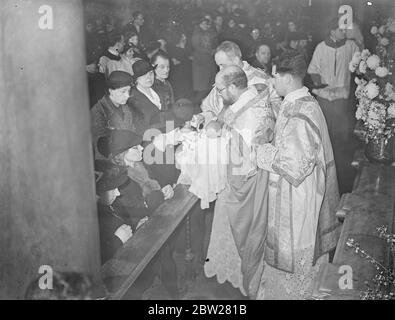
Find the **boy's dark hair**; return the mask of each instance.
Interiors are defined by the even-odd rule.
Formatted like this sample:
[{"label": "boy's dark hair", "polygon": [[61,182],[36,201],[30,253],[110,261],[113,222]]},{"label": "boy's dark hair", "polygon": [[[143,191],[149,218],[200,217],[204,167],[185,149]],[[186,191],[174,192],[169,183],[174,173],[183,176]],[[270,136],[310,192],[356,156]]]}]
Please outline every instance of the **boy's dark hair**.
[{"label": "boy's dark hair", "polygon": [[292,50],[281,55],[276,65],[276,72],[282,74],[280,73],[285,73],[290,74],[295,77],[302,79],[305,77],[307,70],[307,64],[303,56],[299,52]]}]

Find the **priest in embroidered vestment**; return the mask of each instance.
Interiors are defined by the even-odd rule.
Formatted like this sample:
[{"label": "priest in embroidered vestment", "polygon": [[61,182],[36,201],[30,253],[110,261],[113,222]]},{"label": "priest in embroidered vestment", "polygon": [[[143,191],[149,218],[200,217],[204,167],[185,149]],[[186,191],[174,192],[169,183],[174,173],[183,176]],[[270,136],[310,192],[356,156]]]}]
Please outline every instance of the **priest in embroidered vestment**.
[{"label": "priest in embroidered vestment", "polygon": [[276,67],[275,88],[284,99],[281,105],[274,132],[274,139],[272,143],[260,143],[257,138],[257,162],[259,167],[269,172],[269,188],[268,232],[265,244],[265,267],[258,299],[308,299],[312,292],[313,279],[321,263],[329,258],[326,253],[335,248],[339,235],[339,224],[335,215],[335,209],[339,201],[338,187],[333,153],[325,118],[315,98],[310,95],[307,88],[302,85],[307,67],[303,57],[291,53],[283,55]]},{"label": "priest in embroidered vestment", "polygon": [[215,88],[223,99],[224,107],[219,116],[219,120],[223,123],[222,134],[230,137],[228,144],[227,184],[225,190],[219,194],[215,206],[213,223],[207,258],[204,269],[206,276],[211,277],[216,276],[218,282],[223,283],[228,281],[245,295],[255,300],[257,294],[263,269],[264,242],[266,237],[266,229],[268,198],[267,186],[268,180],[268,172],[257,169],[255,153],[252,143],[256,132],[265,132],[268,142],[273,135],[275,119],[269,104],[269,88],[264,89],[263,93],[259,94],[255,87],[247,87],[247,77],[243,70],[236,66],[230,66],[222,69],[216,76]]}]

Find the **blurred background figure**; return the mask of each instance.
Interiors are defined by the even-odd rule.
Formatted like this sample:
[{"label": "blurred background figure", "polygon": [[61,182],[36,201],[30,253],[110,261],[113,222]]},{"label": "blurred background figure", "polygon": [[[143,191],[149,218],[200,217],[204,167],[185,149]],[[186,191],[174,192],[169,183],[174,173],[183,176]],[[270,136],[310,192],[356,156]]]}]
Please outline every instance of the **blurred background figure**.
[{"label": "blurred background figure", "polygon": [[259,68],[265,71],[266,74],[271,75],[272,71],[271,58],[271,51],[269,45],[263,43],[256,46],[256,48],[255,53],[251,61],[251,65],[256,68]]},{"label": "blurred background figure", "polygon": [[112,36],[108,41],[108,46],[106,50],[103,54],[99,61],[99,72],[103,73],[107,79],[110,74],[108,67],[108,63],[111,61],[119,61],[121,58],[121,53],[123,52],[125,45],[125,43],[123,35],[119,33],[117,33]]},{"label": "blurred background figure", "polygon": [[128,73],[133,76],[133,64],[137,61],[142,59],[139,56],[135,57],[135,51],[133,47],[129,45],[126,45],[123,52],[120,56],[120,60],[110,60],[107,64],[107,68],[110,75],[113,71],[123,71]]},{"label": "blurred background figure", "polygon": [[217,36],[217,40],[219,43],[223,41],[222,39],[224,30],[225,29],[224,24],[224,19],[222,15],[221,14],[217,14],[215,17],[214,22],[214,26]]},{"label": "blurred background figure", "polygon": [[169,75],[170,71],[170,59],[168,55],[163,51],[159,51],[152,56],[151,60],[151,64],[155,69],[155,78],[153,88],[159,95],[162,107],[162,110],[169,110],[175,101],[173,88],[171,84],[168,80]]},{"label": "blurred background figure", "polygon": [[248,61],[252,59],[255,54],[256,49],[257,47],[261,42],[261,34],[259,28],[255,27],[252,27],[247,42],[247,49],[246,56],[243,58]]},{"label": "blurred background figure", "polygon": [[198,103],[206,96],[211,89],[213,83],[216,71],[215,61],[213,56],[216,45],[216,40],[214,35],[210,30],[210,22],[207,18],[203,17],[195,28],[192,38],[193,57],[192,66],[193,88],[195,92],[195,101]]},{"label": "blurred background figure", "polygon": [[136,58],[147,60],[148,58],[146,53],[146,49],[142,46],[139,40],[139,36],[136,32],[132,31],[129,31],[125,33],[125,40],[127,44],[127,46],[133,49],[133,56]]},{"label": "blurred background figure", "polygon": [[192,54],[191,50],[186,34],[181,32],[175,34],[174,40],[174,44],[169,46],[169,54],[171,58],[172,62],[172,67],[170,71],[170,81],[173,86],[175,99],[184,98],[192,99],[193,95],[192,80]]}]

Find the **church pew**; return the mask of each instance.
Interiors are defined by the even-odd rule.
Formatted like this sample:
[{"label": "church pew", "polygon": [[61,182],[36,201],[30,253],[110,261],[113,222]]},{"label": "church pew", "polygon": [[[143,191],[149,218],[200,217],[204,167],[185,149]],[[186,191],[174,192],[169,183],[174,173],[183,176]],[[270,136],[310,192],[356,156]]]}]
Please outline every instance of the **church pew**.
[{"label": "church pew", "polygon": [[160,249],[199,199],[189,192],[186,186],[182,185],[178,185],[175,189],[174,197],[161,205],[144,225],[136,231],[132,238],[127,241],[124,246],[119,249],[111,260],[107,261],[102,267],[101,272],[101,278],[108,291],[108,299],[113,300],[118,300],[122,298],[154,256]]}]

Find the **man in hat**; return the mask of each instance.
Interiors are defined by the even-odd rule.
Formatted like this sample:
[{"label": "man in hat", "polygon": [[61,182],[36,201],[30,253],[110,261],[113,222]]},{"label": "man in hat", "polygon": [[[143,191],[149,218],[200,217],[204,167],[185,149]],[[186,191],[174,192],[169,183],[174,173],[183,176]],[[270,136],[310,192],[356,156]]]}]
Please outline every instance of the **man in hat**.
[{"label": "man in hat", "polygon": [[135,126],[134,117],[136,116],[126,103],[130,96],[131,85],[133,80],[132,76],[128,73],[121,71],[113,71],[110,75],[107,81],[107,94],[95,104],[91,110],[91,130],[93,142],[95,150],[95,157],[101,157],[97,151],[97,140],[101,137],[106,135],[109,128],[136,130]]}]

